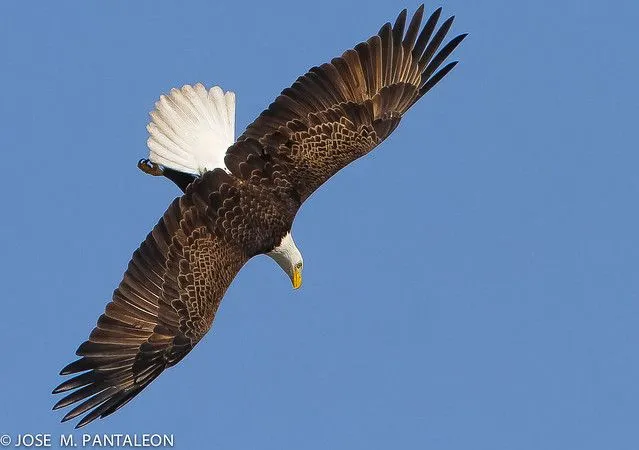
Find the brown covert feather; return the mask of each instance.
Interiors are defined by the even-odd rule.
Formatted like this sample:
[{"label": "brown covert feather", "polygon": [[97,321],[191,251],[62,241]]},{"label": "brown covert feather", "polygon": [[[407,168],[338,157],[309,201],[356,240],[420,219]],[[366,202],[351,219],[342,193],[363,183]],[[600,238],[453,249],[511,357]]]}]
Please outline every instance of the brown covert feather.
[{"label": "brown covert feather", "polygon": [[466,35],[458,36],[439,49],[452,23],[452,17],[435,29],[442,9],[436,10],[420,30],[424,8],[422,4],[406,27],[407,11],[401,12],[394,25],[385,24],[378,34],[328,63],[312,69],[284,91],[247,129],[227,152],[225,162],[231,173],[218,169],[206,173],[191,183],[182,197],[173,201],[159,222],[134,254],[123,279],[89,337],[77,350],[79,359],[63,368],[61,375],[77,374],[54,389],[54,393],[73,391],[55,405],[54,410],[81,402],[64,416],[63,421],[85,414],[78,427],[112,413],[127,403],[166,369],[180,361],[210,329],[223,295],[239,270],[252,256],[272,250],[290,229],[298,208],[320,185],[346,165],[371,151],[396,128],[403,114],[455,66],[456,61],[439,68]]}]

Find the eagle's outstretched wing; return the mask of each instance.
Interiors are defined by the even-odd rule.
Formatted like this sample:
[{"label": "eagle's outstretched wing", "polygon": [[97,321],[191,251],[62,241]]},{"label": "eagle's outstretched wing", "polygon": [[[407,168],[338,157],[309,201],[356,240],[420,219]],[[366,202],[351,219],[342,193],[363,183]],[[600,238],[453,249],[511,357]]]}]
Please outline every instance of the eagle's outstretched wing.
[{"label": "eagle's outstretched wing", "polygon": [[[79,374],[58,386],[53,393],[72,391],[55,405],[54,410],[81,402],[64,416],[63,422],[88,412],[76,426],[83,426],[99,417],[104,417],[114,412],[133,398],[167,368],[177,363],[191,350],[210,328],[223,295],[237,273],[248,258],[243,252],[211,231],[221,225],[211,220],[212,212],[207,209],[210,182],[225,175],[218,170],[195,182],[184,196],[174,201],[159,222],[134,254],[123,279],[89,337],[77,350],[78,359],[64,368],[60,374]],[[212,216],[222,217],[234,214],[221,207]],[[217,182],[217,195],[229,188]]]},{"label": "eagle's outstretched wing", "polygon": [[422,4],[416,12],[406,28],[407,11],[402,11],[393,25],[386,23],[377,34],[329,63],[313,68],[288,88],[250,125],[234,145],[229,148],[224,163],[237,176],[250,177],[250,171],[240,169],[251,157],[260,157],[270,164],[272,170],[291,184],[298,201],[303,201],[329,178],[346,165],[369,152],[395,129],[404,113],[418,100],[454,68],[456,61],[441,67],[446,59],[464,38],[465,34],[455,37],[440,49],[454,18],[446,19],[437,30],[441,9],[436,10],[421,27],[424,8]]}]

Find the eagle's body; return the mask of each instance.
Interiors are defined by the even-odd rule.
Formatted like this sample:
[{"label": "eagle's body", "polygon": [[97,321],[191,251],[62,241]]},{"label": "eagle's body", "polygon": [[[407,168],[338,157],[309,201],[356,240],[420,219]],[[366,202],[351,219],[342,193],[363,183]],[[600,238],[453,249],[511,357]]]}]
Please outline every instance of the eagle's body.
[{"label": "eagle's body", "polygon": [[402,12],[393,26],[386,24],[375,36],[327,64],[313,68],[287,89],[234,141],[235,95],[215,87],[207,91],[202,85],[186,86],[160,98],[148,128],[150,157],[139,166],[146,172],[171,178],[185,193],[173,202],[134,255],[123,278],[89,338],[76,352],[81,358],[62,369],[62,374],[80,374],[56,387],[55,393],[74,390],[55,405],[55,409],[81,402],[64,417],[63,421],[87,413],[77,426],[108,415],[127,403],[168,367],[179,362],[210,329],[224,293],[242,266],[254,255],[268,254],[284,269],[297,289],[301,283],[302,257],[292,238],[291,229],[298,208],[320,185],[345,166],[371,151],[396,128],[403,114],[454,67],[456,62],[439,67],[466,35],[458,36],[438,51],[452,23],[452,17],[435,30],[441,10],[436,10],[421,29],[423,5],[406,27],[406,11]]}]

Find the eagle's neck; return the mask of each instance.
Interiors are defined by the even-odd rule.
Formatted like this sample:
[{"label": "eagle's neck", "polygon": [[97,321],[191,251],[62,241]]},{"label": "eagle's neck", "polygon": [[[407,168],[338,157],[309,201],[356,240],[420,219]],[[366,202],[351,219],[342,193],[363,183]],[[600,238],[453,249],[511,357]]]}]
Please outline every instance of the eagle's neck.
[{"label": "eagle's neck", "polygon": [[293,239],[289,231],[282,239],[279,245],[275,247],[272,251],[268,252],[267,255],[277,262],[279,265],[289,277],[293,278],[295,272],[295,268],[301,269],[303,262],[302,256]]}]

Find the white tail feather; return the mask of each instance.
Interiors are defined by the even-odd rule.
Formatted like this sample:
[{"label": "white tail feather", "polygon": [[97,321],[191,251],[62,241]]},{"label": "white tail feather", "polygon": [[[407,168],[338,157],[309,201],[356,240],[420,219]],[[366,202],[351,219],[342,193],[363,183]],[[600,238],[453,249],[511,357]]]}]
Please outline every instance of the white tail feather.
[{"label": "white tail feather", "polygon": [[226,151],[234,142],[235,120],[235,95],[232,91],[223,92],[221,88],[216,86],[207,91],[203,85],[199,83],[194,86],[186,85],[179,89],[172,89],[169,95],[162,95],[150,114],[152,119],[147,128],[150,135],[147,141],[150,152],[149,159],[153,162],[178,171],[198,175],[215,168],[222,168],[227,170],[224,161]]}]

